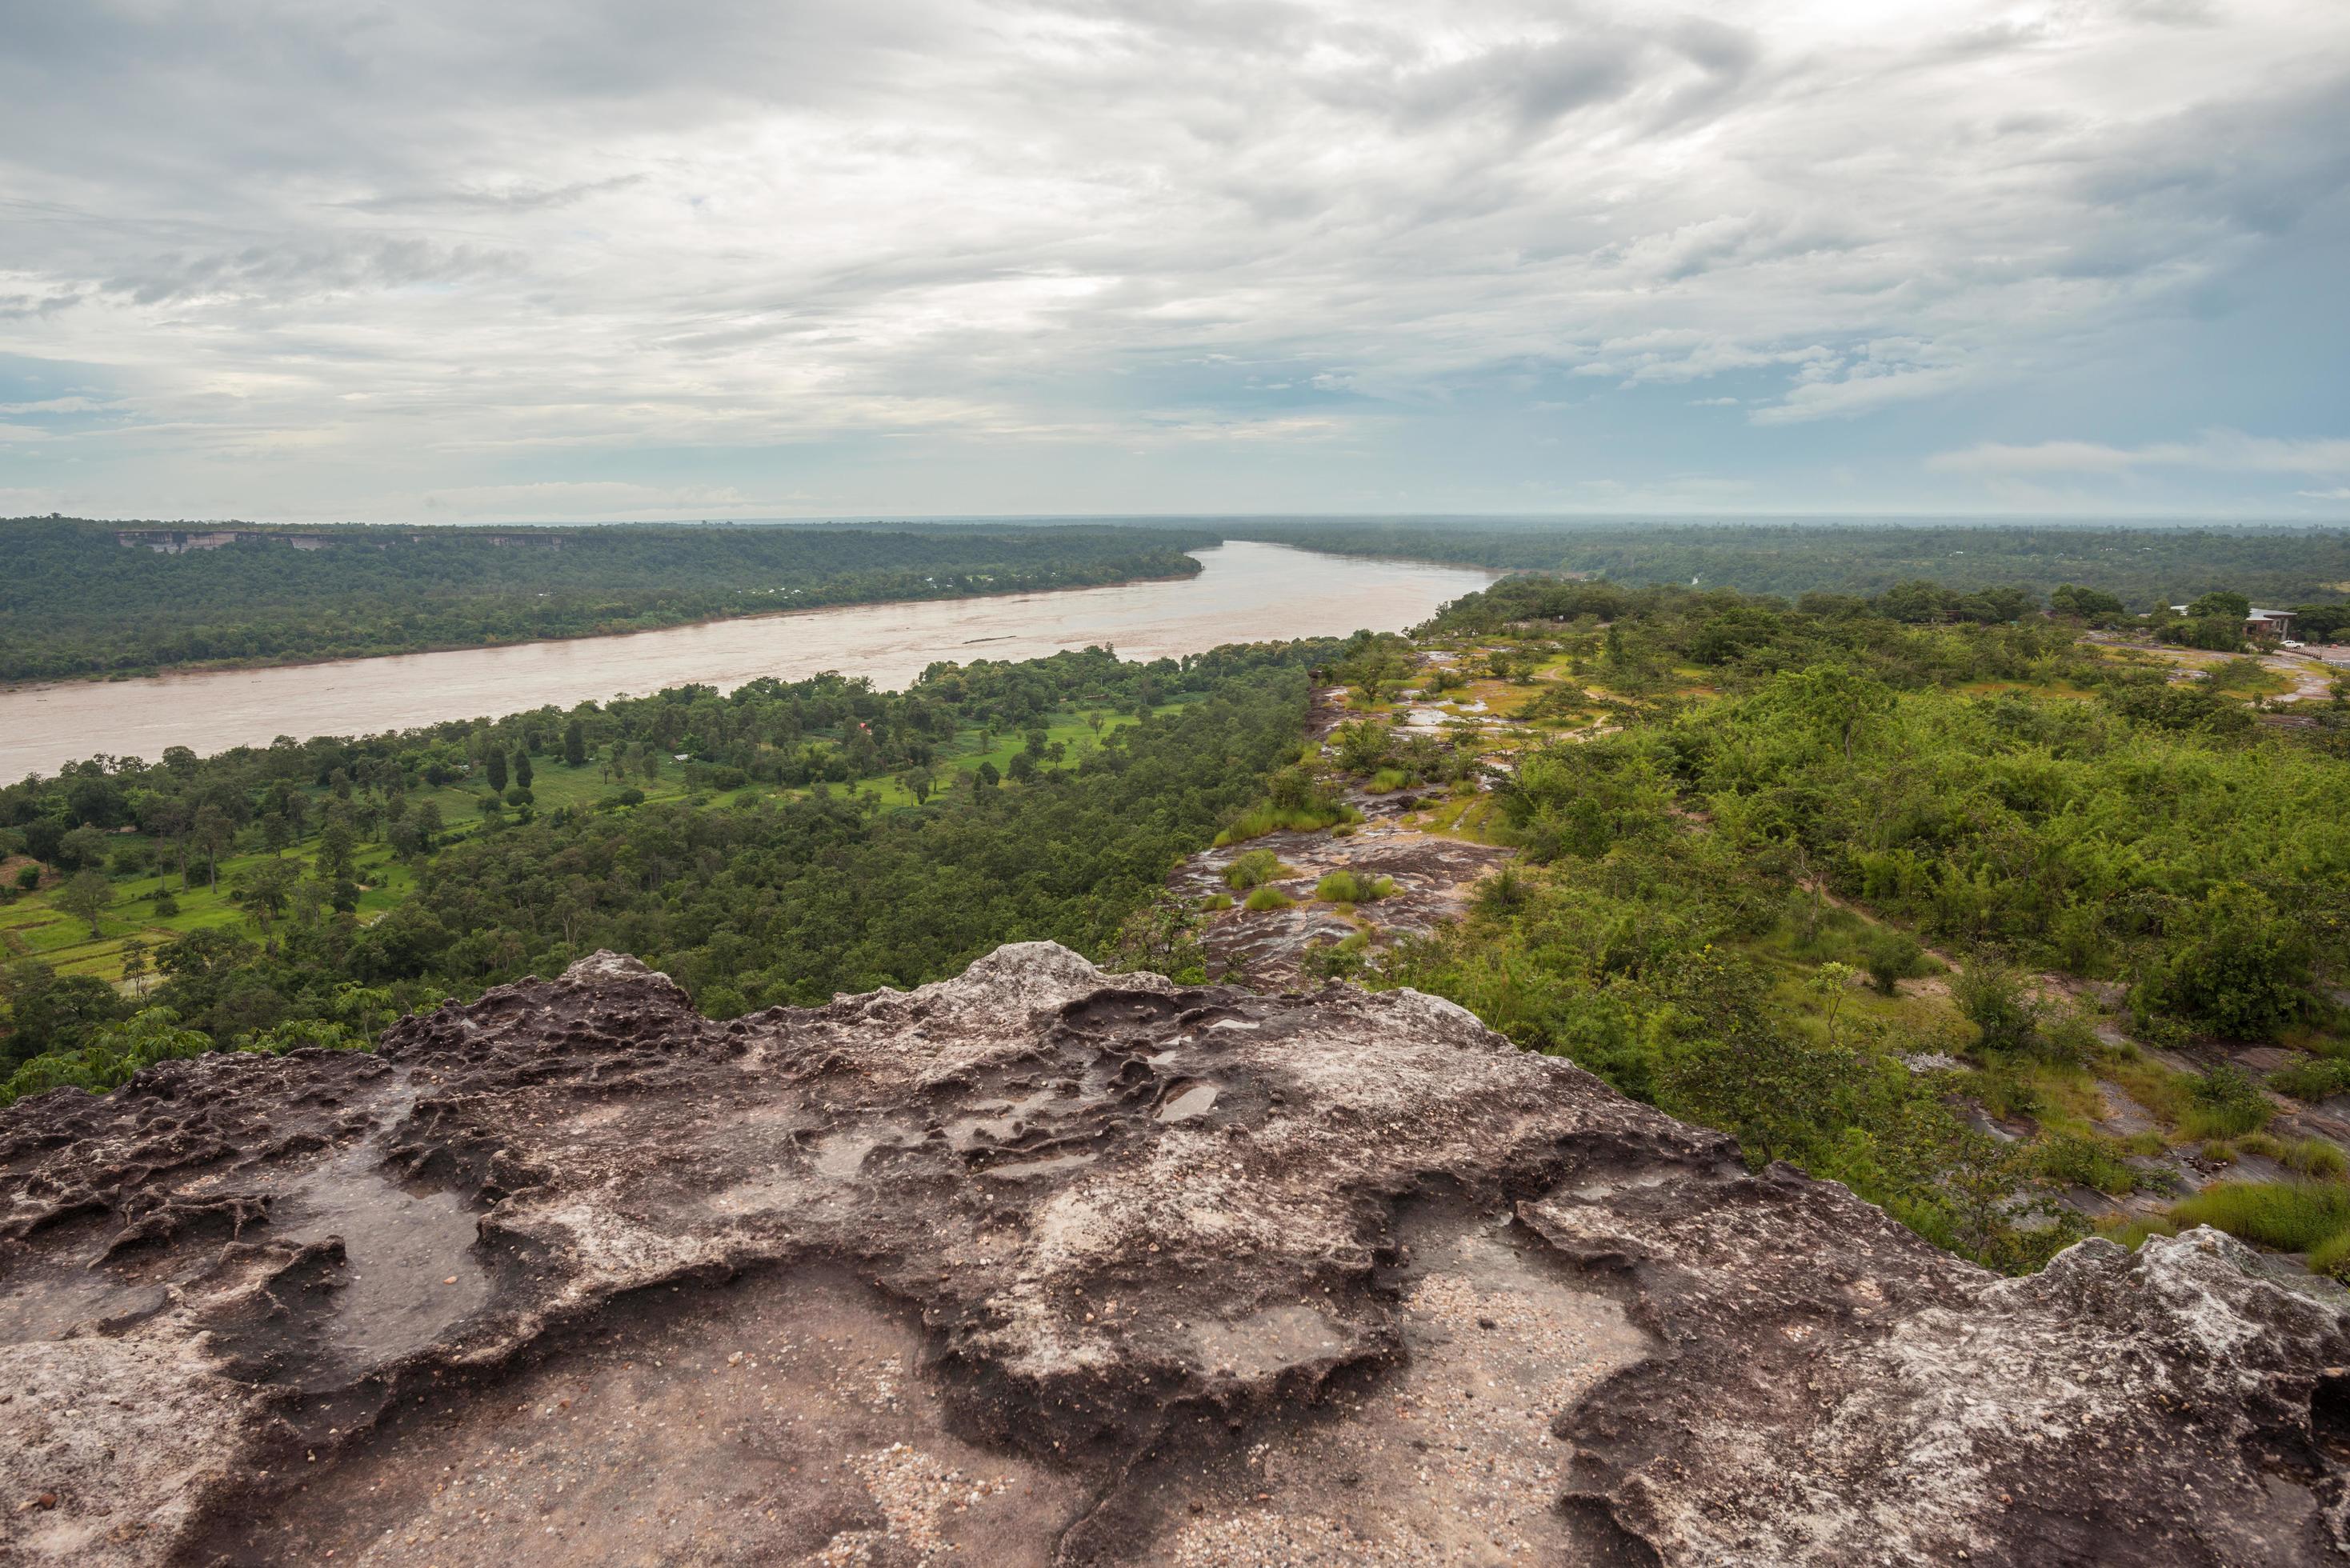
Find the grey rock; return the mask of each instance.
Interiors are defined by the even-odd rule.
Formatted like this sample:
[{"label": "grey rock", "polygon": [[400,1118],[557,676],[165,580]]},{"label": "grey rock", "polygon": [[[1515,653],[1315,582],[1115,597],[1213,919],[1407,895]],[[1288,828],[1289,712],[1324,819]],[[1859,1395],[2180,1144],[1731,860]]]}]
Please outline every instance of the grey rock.
[{"label": "grey rock", "polygon": [[2327,1562],[2343,1549],[2350,1336],[2337,1296],[2279,1281],[2240,1244],[2207,1230],[2125,1251],[2085,1241],[2034,1278],[2004,1281],[1935,1249],[1837,1185],[1742,1165],[1731,1142],[1628,1101],[1566,1063],[1521,1053],[1452,1004],[1407,991],[1281,999],[1102,971],[1039,942],[1003,948],[951,981],[712,1023],[667,979],[613,954],[400,1023],[374,1056],[316,1052],[162,1064],[106,1097],[53,1091],[0,1114],[0,1562],[567,1562],[2234,1563]]}]

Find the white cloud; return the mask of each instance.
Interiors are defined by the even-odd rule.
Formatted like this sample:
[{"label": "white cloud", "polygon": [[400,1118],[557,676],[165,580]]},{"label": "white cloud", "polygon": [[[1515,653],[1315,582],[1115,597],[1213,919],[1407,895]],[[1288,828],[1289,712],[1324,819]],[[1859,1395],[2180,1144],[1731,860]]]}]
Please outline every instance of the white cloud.
[{"label": "white cloud", "polygon": [[2253,437],[2236,431],[2207,431],[2192,441],[2155,443],[2127,448],[2075,441],[2052,441],[2030,445],[1988,444],[1933,455],[1927,467],[1939,472],[2001,475],[2076,473],[2115,475],[2163,468],[2264,474],[2331,475],[2350,473],[2350,439],[2290,441]]},{"label": "white cloud", "polygon": [[[661,504],[678,452],[768,453],[775,498],[812,452],[902,441],[886,505],[960,443],[1311,452],[1363,430],[1471,419],[1480,387],[1535,405],[1572,374],[1604,401],[1679,386],[1721,395],[1638,405],[1658,468],[1638,483],[1685,494],[1693,459],[1721,460],[1728,422],[1687,410],[1745,404],[1755,447],[1786,452],[1901,409],[2019,395],[2074,373],[2128,400],[2138,345],[2337,254],[2350,201],[2350,20],[2337,0],[2080,0],[1860,7],[1806,0],[1699,0],[1686,12],[1498,0],[1186,7],[1031,0],[743,7],[730,1],[418,0],[391,10],[273,6],[264,26],[221,0],[18,7],[0,65],[0,392],[23,412],[106,413],[41,442],[86,464],[70,491],[159,510],[227,493],[249,514],[398,514],[423,493],[492,495],[592,452]],[[2289,471],[2168,461],[2124,445],[2129,473]],[[45,496],[68,491],[18,452],[0,483]],[[2312,295],[2303,333],[2340,332],[2340,308]],[[1950,458],[1936,472],[1989,472],[2004,458]],[[2249,421],[2216,406],[2172,426]]]}]

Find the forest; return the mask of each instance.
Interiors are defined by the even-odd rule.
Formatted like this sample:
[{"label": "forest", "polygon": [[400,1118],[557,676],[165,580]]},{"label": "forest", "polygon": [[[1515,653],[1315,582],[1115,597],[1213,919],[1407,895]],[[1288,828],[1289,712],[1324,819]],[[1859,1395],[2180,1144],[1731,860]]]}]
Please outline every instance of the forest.
[{"label": "forest", "polygon": [[[1861,599],[1817,595],[1801,606],[1728,592],[1515,580],[1449,607],[1416,640],[1453,649],[1483,708],[1510,711],[1513,750],[1489,799],[1451,819],[1520,851],[1454,927],[1332,966],[1374,985],[1409,984],[1453,998],[1529,1048],[1569,1056],[1634,1096],[1737,1135],[1755,1164],[1780,1158],[1849,1185],[1934,1240],[2000,1269],[2028,1270],[2094,1227],[2125,1240],[2203,1220],[2350,1274],[2350,1161],[2298,1108],[2350,1088],[2350,681],[2314,706],[2270,703],[2257,661],[2086,639],[2070,619],[1901,618]],[[1378,746],[1351,745],[1357,768],[1393,766]]]},{"label": "forest", "polygon": [[[2245,646],[2233,597],[2142,621],[2104,591],[2064,582],[2048,597],[1906,578],[1876,594],[1774,596],[1526,575],[1455,601],[1415,632],[1238,647],[1144,665],[1094,649],[1031,661],[937,664],[901,693],[837,677],[697,688],[380,735],[84,763],[0,789],[0,1101],[66,1085],[102,1090],[160,1058],[220,1049],[364,1048],[393,1016],[613,947],[669,971],[715,1017],[943,976],[1001,941],[1049,937],[1107,963],[1214,979],[1202,932],[1311,901],[1357,934],[1305,954],[1306,974],[1448,995],[1527,1049],[1566,1055],[1640,1100],[1734,1134],[1757,1166],[1779,1158],[1845,1182],[1940,1243],[2002,1270],[2028,1270],[2094,1224],[2126,1241],[2199,1216],[2350,1275],[2350,1159],[2293,1110],[2350,1089],[2350,680],[2312,699]],[[1380,798],[1402,800],[1400,827],[1510,851],[1449,927],[1391,940],[1379,934],[1383,879],[1341,872],[1277,888],[1283,844],[1344,835]],[[1215,844],[1242,857],[1205,899],[1170,891],[1170,874]],[[1305,739],[1335,701],[1346,721]]]},{"label": "forest", "polygon": [[[0,683],[146,672],[173,667],[289,662],[631,631],[720,618],[857,603],[1014,593],[1192,575],[1201,568],[1184,551],[1217,541],[1213,531],[1182,527],[803,526],[595,526],[519,528],[345,526],[292,529],[25,518],[0,520]],[[214,534],[234,541],[206,548],[179,547]]]},{"label": "forest", "polygon": [[2337,604],[2350,597],[2350,528],[2272,525],[2167,527],[2062,524],[1788,522],[1523,521],[1480,519],[1453,521],[1251,520],[1243,536],[1342,554],[1403,557],[1604,577],[1631,586],[1674,583],[1788,597],[1815,592],[1877,596],[1904,581],[1928,579],[1955,593],[2005,588],[2044,598],[2061,585],[2075,585],[2118,597],[2133,613],[2193,599],[2213,590],[2239,592],[2268,607]]},{"label": "forest", "polygon": [[93,763],[0,790],[0,938],[13,956],[0,971],[0,1101],[65,1083],[102,1089],[163,1053],[361,1044],[397,1013],[613,947],[670,971],[714,1014],[943,976],[1003,941],[1047,938],[1097,953],[1157,891],[1174,858],[1202,845],[1295,750],[1308,668],[1328,646],[1303,642],[1219,650],[1180,662],[1123,663],[1100,649],[1024,662],[938,666],[901,694],[837,678],[754,682],[723,697],[705,687],[358,740],[321,739],[199,758],[177,749],[157,764]]}]

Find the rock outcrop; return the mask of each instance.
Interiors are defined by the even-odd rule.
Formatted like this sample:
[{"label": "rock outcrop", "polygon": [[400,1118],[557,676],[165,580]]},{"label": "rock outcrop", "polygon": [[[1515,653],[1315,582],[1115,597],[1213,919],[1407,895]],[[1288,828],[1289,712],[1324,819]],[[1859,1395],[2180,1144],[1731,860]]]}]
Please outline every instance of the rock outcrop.
[{"label": "rock outcrop", "polygon": [[154,1067],[110,1096],[53,1092],[0,1114],[0,1563],[2258,1563],[2327,1561],[2344,1547],[2350,1344],[2342,1306],[2265,1278],[2255,1257],[2219,1234],[2074,1248],[2036,1278],[2002,1281],[1935,1250],[1837,1186],[1742,1166],[1731,1143],[1627,1101],[1566,1063],[1521,1054],[1452,1005],[1408,992],[1277,998],[1100,972],[1061,948],[1024,943],[937,985],[712,1023],[663,977],[610,954],[400,1023],[376,1055],[218,1056]]}]

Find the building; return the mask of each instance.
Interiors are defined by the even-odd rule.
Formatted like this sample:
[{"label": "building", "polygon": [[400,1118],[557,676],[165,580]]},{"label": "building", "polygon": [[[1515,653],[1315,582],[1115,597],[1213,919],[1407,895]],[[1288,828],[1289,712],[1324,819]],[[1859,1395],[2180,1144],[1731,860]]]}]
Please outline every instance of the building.
[{"label": "building", "polygon": [[[2254,607],[2248,612],[2243,629],[2246,637],[2254,640],[2270,641],[2280,640],[2289,636],[2294,612]],[[2169,607],[2176,614],[2186,615],[2189,610],[2189,605],[2179,604]]]}]

